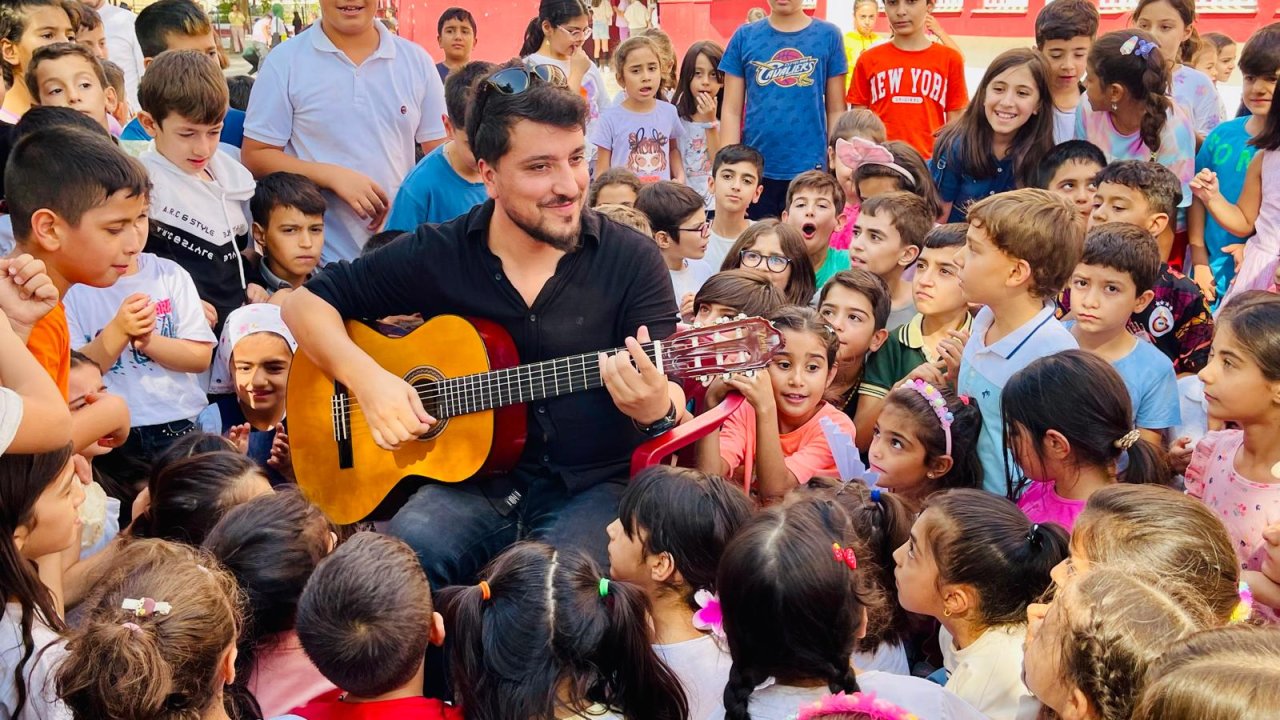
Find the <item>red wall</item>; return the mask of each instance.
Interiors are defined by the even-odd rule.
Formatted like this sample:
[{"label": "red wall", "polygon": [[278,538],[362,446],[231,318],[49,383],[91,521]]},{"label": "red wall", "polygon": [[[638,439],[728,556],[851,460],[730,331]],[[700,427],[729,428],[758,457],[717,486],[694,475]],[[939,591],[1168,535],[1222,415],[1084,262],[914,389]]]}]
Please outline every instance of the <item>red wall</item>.
[{"label": "red wall", "polygon": [[[1045,6],[1045,0],[1029,0],[1029,12],[1016,14],[982,11],[982,0],[966,0],[964,11],[957,13],[937,12],[937,16],[949,33],[955,35],[1009,37],[1034,37],[1034,17]],[[1202,31],[1209,29],[1224,33],[1242,42],[1257,28],[1280,19],[1280,0],[1258,0],[1259,11],[1255,12],[1223,13],[1200,12],[1197,23]],[[1100,32],[1106,32],[1125,27],[1130,23],[1128,13],[1104,13]],[[887,32],[888,27],[882,15],[877,28]]]}]

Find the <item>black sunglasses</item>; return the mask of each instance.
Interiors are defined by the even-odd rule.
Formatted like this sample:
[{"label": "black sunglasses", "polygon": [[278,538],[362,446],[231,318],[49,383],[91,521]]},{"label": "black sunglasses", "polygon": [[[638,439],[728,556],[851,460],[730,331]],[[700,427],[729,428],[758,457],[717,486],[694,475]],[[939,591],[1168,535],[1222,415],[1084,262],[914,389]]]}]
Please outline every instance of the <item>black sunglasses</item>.
[{"label": "black sunglasses", "polygon": [[559,67],[551,64],[540,64],[527,67],[510,67],[497,72],[484,79],[487,86],[504,95],[516,95],[526,92],[532,85],[535,77],[548,84],[563,87],[567,86],[567,76]]}]

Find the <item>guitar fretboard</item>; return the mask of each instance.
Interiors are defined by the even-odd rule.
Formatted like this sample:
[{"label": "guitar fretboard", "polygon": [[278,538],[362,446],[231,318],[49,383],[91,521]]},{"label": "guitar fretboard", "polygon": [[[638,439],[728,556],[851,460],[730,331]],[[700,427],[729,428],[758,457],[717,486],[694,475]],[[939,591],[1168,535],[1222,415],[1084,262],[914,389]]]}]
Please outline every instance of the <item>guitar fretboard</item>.
[{"label": "guitar fretboard", "polygon": [[[598,351],[503,369],[441,380],[419,390],[426,408],[437,420],[517,404],[528,403],[580,391],[601,387],[603,383],[599,372]],[[656,355],[661,353],[661,343],[651,342],[642,344],[645,354],[662,370],[662,364]],[[612,355],[626,348],[602,351],[608,355]]]}]

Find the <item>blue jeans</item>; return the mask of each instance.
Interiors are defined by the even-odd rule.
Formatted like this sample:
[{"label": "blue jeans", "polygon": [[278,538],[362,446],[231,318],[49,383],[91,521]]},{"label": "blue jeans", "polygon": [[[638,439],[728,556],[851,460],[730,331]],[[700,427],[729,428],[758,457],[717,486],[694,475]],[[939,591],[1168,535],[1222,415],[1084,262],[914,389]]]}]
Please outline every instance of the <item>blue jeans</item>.
[{"label": "blue jeans", "polygon": [[623,481],[601,483],[572,494],[560,478],[534,468],[518,467],[509,475],[450,484],[430,482],[416,491],[391,520],[387,532],[406,541],[416,551],[434,591],[450,585],[471,584],[490,559],[518,540],[538,540],[560,548],[580,548],[598,562],[602,573],[608,570],[606,527],[616,518],[619,501],[626,485]]}]

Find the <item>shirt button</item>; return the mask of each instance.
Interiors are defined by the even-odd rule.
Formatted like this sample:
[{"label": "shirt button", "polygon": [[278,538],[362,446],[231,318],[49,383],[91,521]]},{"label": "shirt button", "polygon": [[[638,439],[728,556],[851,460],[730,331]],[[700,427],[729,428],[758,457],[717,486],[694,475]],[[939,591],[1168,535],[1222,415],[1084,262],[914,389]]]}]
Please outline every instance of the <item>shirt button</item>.
[{"label": "shirt button", "polygon": [[544,454],[540,460],[544,463],[549,463],[550,459],[549,455]]},{"label": "shirt button", "polygon": [[545,415],[546,413],[546,407],[545,405],[541,405],[537,407],[537,413]]},{"label": "shirt button", "polygon": [[495,273],[494,278],[496,280],[501,280],[502,278],[502,274],[500,273]]},{"label": "shirt button", "polygon": [[997,172],[1000,173],[1004,172],[1003,171],[1003,168],[997,168]]},{"label": "shirt button", "polygon": [[532,314],[529,316],[529,320],[532,324],[533,323],[537,321],[537,317],[536,314]]}]

